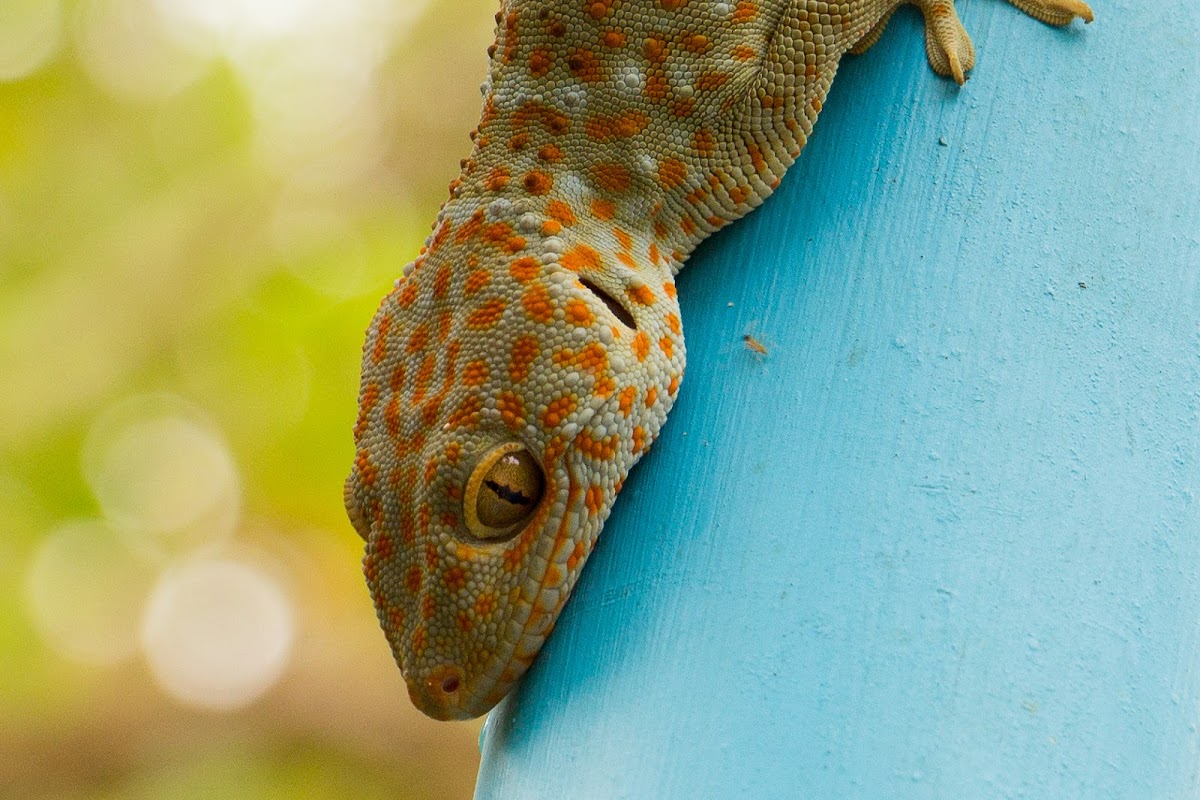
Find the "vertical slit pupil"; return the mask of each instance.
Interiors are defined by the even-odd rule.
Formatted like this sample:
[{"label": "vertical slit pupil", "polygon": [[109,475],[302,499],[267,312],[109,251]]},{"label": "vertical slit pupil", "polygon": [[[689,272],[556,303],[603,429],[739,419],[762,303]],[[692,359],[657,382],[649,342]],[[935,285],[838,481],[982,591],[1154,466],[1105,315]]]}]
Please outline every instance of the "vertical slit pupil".
[{"label": "vertical slit pupil", "polygon": [[580,279],[581,284],[599,298],[605,305],[618,319],[625,326],[636,330],[637,327],[633,317],[624,305],[599,286],[587,279]]}]

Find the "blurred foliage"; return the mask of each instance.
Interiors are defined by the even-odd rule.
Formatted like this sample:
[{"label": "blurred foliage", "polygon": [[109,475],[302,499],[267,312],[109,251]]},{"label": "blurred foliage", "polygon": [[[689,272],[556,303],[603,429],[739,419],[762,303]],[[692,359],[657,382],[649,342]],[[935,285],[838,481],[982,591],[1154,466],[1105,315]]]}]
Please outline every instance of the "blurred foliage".
[{"label": "blurred foliage", "polygon": [[[360,579],[361,544],[343,517],[340,485],[350,463],[361,337],[378,301],[417,250],[468,146],[492,31],[493,0],[381,0],[326,4],[309,0],[3,0],[0,11],[0,576],[0,798],[389,798],[469,796],[477,767],[476,726],[430,722],[411,707]],[[81,463],[88,438],[107,408],[147,394],[187,405],[236,465],[239,497],[233,534],[200,552],[160,553],[147,562],[159,575],[200,554],[261,564],[290,602],[296,628],[285,668],[266,692],[233,710],[195,708],[169,695],[143,654],[83,664],[48,639],[31,604],[31,566],[51,533],[66,521],[110,517]],[[49,588],[68,625],[89,620],[82,587],[67,581]],[[333,7],[350,15],[306,23],[304,14],[330,14]],[[157,486],[145,491],[185,494],[189,487]],[[349,58],[359,69],[337,73]]]}]

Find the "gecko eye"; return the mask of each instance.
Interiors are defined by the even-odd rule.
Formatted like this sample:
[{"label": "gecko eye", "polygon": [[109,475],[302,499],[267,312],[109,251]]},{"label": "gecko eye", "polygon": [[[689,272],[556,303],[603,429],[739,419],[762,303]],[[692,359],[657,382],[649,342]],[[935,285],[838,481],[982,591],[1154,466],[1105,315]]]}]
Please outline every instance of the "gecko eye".
[{"label": "gecko eye", "polygon": [[510,537],[533,515],[543,496],[545,479],[542,469],[531,452],[519,443],[511,442],[492,449],[479,461],[467,483],[464,500],[464,516],[471,533],[481,539],[495,540]]}]

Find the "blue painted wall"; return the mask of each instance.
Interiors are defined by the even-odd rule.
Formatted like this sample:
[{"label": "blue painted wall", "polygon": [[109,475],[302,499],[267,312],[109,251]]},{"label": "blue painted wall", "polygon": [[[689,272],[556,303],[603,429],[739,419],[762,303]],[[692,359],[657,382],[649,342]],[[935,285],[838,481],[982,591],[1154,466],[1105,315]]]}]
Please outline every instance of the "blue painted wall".
[{"label": "blue painted wall", "polygon": [[[488,721],[478,798],[665,798],[1195,798],[1200,790],[1200,204],[1200,9],[1193,0],[1098,0],[1096,24],[1056,32],[997,2],[964,2],[960,11],[980,50],[975,76],[962,91],[932,75],[925,63],[919,16],[902,12],[876,50],[844,64],[814,138],[774,199],[705,245],[679,280],[690,359],[682,395],[660,441],[631,478],[555,633],[528,678]],[[770,347],[765,359],[744,348],[746,332]]]}]

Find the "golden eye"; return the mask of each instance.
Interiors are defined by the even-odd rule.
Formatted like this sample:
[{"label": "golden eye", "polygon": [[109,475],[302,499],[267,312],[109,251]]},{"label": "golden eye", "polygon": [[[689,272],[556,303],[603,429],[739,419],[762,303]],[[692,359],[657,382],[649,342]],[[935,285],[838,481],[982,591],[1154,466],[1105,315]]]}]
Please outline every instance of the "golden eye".
[{"label": "golden eye", "polygon": [[492,449],[479,461],[467,483],[464,500],[464,516],[471,533],[481,539],[499,539],[512,535],[533,515],[543,496],[545,483],[543,470],[531,452],[519,443],[511,442]]}]

